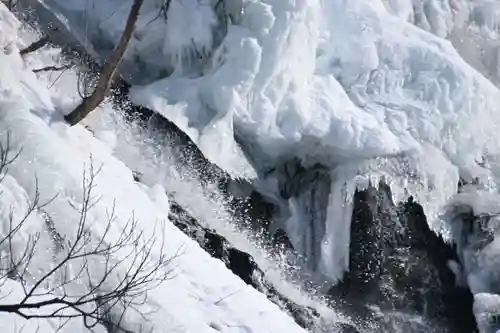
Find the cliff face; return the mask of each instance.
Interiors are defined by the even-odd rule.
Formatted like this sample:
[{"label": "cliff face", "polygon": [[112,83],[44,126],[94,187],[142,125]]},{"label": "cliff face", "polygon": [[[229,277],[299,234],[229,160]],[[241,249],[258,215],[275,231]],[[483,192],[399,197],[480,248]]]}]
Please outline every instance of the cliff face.
[{"label": "cliff face", "polygon": [[[381,317],[375,312],[368,310],[370,305],[376,305],[382,313],[396,311],[409,314],[417,314],[426,319],[427,323],[412,324],[412,332],[428,332],[431,326],[433,331],[438,331],[471,333],[477,331],[473,310],[473,297],[469,290],[464,287],[457,286],[455,274],[449,267],[450,262],[460,265],[455,246],[444,243],[443,239],[430,230],[422,207],[411,198],[406,202],[396,206],[392,203],[390,189],[382,183],[378,189],[371,187],[363,191],[356,191],[354,198],[354,210],[351,228],[351,234],[349,270],[342,281],[331,289],[331,294],[340,298],[347,308],[364,316],[372,316],[385,330],[395,324],[396,317]],[[409,323],[398,323],[401,328]]]}]

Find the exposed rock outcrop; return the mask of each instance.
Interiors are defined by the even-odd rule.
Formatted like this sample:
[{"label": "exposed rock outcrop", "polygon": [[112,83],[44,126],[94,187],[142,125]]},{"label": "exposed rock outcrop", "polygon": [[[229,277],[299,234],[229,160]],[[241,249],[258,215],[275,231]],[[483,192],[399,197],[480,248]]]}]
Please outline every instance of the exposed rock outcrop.
[{"label": "exposed rock outcrop", "polygon": [[331,293],[342,300],[347,308],[363,317],[372,317],[382,329],[396,325],[407,327],[410,322],[402,323],[394,323],[395,317],[387,316],[383,319],[367,307],[371,305],[377,305],[382,313],[397,312],[409,314],[418,314],[429,320],[429,326],[413,323],[411,329],[415,332],[428,332],[430,327],[437,331],[445,331],[461,333],[472,333],[476,331],[476,325],[472,309],[473,297],[467,289],[456,286],[454,274],[448,266],[449,261],[458,262],[456,250],[441,239],[429,227],[422,207],[411,199],[397,207],[392,202],[389,188],[383,183],[377,188],[371,187],[363,191],[356,191],[354,198],[354,209],[351,227],[350,262],[350,269],[340,283],[332,289]]},{"label": "exposed rock outcrop", "polygon": [[234,274],[238,276],[245,282],[266,295],[269,299],[291,315],[299,325],[314,332],[317,328],[319,315],[314,309],[297,304],[276,290],[269,281],[266,280],[264,273],[257,265],[252,257],[248,254],[234,247],[222,236],[218,234],[213,230],[203,227],[196,219],[191,216],[180,206],[172,201],[169,218],[177,227],[193,239],[197,241],[199,245],[215,258],[220,259]]},{"label": "exposed rock outcrop", "polygon": [[[393,331],[397,327],[401,330],[416,332],[445,331],[463,333],[471,333],[477,330],[472,308],[473,299],[469,290],[456,285],[455,276],[447,264],[452,261],[459,265],[459,259],[455,248],[447,244],[429,228],[423,208],[411,198],[406,203],[394,204],[389,186],[382,183],[355,192],[352,214],[349,269],[342,280],[329,291],[334,307],[359,318],[363,322],[370,321],[370,330]],[[277,180],[280,197],[284,200],[293,198],[300,203],[303,243],[311,246],[296,250],[309,257],[308,268],[315,269],[313,257],[319,251],[314,244],[320,246],[320,241],[313,238],[323,234],[331,180],[327,168],[317,164],[308,168],[303,167],[298,159],[293,159],[269,171],[268,176]],[[412,318],[417,316],[427,319],[427,323]],[[270,228],[267,223],[262,230],[269,232]]]}]

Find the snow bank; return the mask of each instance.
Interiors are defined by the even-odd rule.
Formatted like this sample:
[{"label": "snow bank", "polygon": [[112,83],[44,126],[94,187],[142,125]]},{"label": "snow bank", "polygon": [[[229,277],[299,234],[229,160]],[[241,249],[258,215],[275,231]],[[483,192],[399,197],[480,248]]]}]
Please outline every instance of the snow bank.
[{"label": "snow bank", "polygon": [[[139,318],[130,314],[127,325],[134,327],[141,324],[154,325],[159,332],[212,332],[216,330],[227,332],[305,332],[292,319],[259,293],[228,271],[222,262],[212,258],[194,242],[168,222],[168,200],[158,185],[146,191],[133,181],[132,172],[123,163],[112,156],[109,147],[95,138],[81,126],[70,128],[61,121],[61,115],[56,112],[48,90],[25,65],[15,50],[5,53],[6,47],[16,41],[16,20],[9,14],[4,6],[0,4],[0,42],[0,110],[0,139],[4,140],[8,132],[12,133],[12,150],[23,148],[22,154],[9,170],[9,176],[2,185],[10,190],[2,192],[1,208],[2,226],[5,226],[5,209],[13,203],[21,205],[34,196],[36,190],[34,176],[38,178],[41,201],[57,196],[44,210],[52,217],[56,229],[62,234],[72,234],[78,222],[78,215],[68,204],[68,200],[77,206],[82,200],[81,186],[84,167],[89,165],[89,154],[96,166],[103,165],[93,193],[103,197],[89,214],[88,220],[93,232],[100,234],[110,210],[114,202],[116,215],[108,241],[116,237],[132,215],[139,221],[140,228],[148,235],[164,236],[167,241],[163,250],[166,255],[173,256],[181,249],[183,254],[172,262],[172,279],[152,291],[144,308],[148,312],[146,318]],[[167,221],[162,235],[154,225],[161,221]],[[29,226],[41,228],[42,220],[35,220]],[[40,326],[50,332],[47,322]],[[2,295],[8,291],[2,287]]]},{"label": "snow bank", "polygon": [[[362,158],[395,154],[415,149],[421,152],[428,150],[425,144],[443,151],[443,156],[458,166],[473,164],[474,158],[464,147],[483,147],[490,143],[489,134],[494,126],[491,122],[480,121],[497,109],[491,101],[499,94],[495,87],[467,65],[449,44],[389,15],[384,8],[360,1],[345,3],[331,0],[324,3],[280,2],[250,3],[246,5],[241,25],[231,27],[221,47],[216,53],[214,68],[201,78],[168,78],[136,92],[137,100],[155,105],[160,95],[172,104],[185,102],[192,111],[174,110],[186,115],[200,133],[222,122],[232,122],[237,134],[241,133],[245,141],[255,141],[267,155],[254,157],[274,161],[290,154],[298,155],[308,161],[318,160],[333,167],[345,159]],[[221,136],[230,137],[235,134],[219,131]],[[327,16],[336,14],[337,20],[329,20]]]}]

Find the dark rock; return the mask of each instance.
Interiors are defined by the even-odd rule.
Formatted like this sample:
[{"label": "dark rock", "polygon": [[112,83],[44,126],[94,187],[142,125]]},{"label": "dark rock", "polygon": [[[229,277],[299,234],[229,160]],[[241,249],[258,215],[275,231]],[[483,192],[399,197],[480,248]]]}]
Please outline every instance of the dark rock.
[{"label": "dark rock", "polygon": [[464,333],[475,333],[476,325],[472,310],[472,296],[468,290],[455,285],[455,276],[448,266],[448,260],[459,261],[454,247],[447,244],[429,228],[423,208],[411,198],[397,207],[392,203],[390,189],[383,183],[377,189],[371,186],[366,190],[355,192],[351,232],[350,255],[349,270],[342,281],[330,290],[330,294],[342,303],[344,308],[362,318],[372,318],[381,325],[381,329],[390,325],[403,325],[408,328],[410,323],[416,332],[428,332],[428,327],[408,322],[402,322],[400,318],[393,316],[388,319],[376,315],[367,305],[377,305],[382,312],[398,311],[402,313],[418,314],[430,321],[431,326],[449,328],[451,332]]},{"label": "dark rock", "polygon": [[284,230],[278,228],[273,237],[273,245],[276,247],[282,247],[288,250],[294,251],[293,245]]},{"label": "dark rock", "polygon": [[276,289],[270,282],[266,280],[264,272],[258,266],[250,255],[234,247],[222,236],[218,234],[213,230],[203,227],[196,219],[191,216],[179,205],[172,200],[169,218],[177,227],[190,237],[198,242],[199,245],[214,257],[220,259],[235,275],[239,276],[242,280],[267,296],[267,298],[276,304],[285,311],[290,314],[299,325],[306,329],[314,329],[319,315],[313,308],[302,306],[294,302],[276,290]]},{"label": "dark rock", "polygon": [[424,280],[413,281],[413,290],[420,288],[428,290],[427,294],[419,296],[422,298],[427,297],[426,310],[430,316],[434,316],[440,318],[445,318],[449,326],[453,328],[453,332],[462,333],[469,333],[477,331],[477,326],[472,308],[473,302],[473,297],[469,290],[455,285],[455,275],[447,265],[450,260],[459,262],[455,246],[446,244],[442,238],[434,233],[429,227],[422,206],[416,203],[411,198],[404,206],[404,213],[410,234],[410,245],[413,253],[420,254],[421,265],[420,269],[428,272],[432,272],[434,276],[433,285],[428,280],[426,286]]},{"label": "dark rock", "polygon": [[354,201],[353,212],[351,222],[351,232],[350,253],[351,259],[349,265],[348,279],[358,287],[363,292],[372,289],[379,280],[382,273],[385,258],[384,251],[384,229],[383,222],[387,217],[380,211],[384,206],[378,202],[383,203],[381,198],[379,202],[379,192],[372,187],[364,191],[356,191],[354,195]]},{"label": "dark rock", "polygon": [[268,230],[275,212],[275,208],[273,204],[266,200],[264,196],[257,191],[253,190],[248,197],[233,197],[229,205],[229,209],[237,221],[240,221],[248,227],[257,232],[260,232]]},{"label": "dark rock", "polygon": [[229,263],[228,267],[232,272],[238,276],[245,282],[250,285],[255,285],[253,278],[253,272],[258,269],[257,265],[251,256],[248,254],[235,248],[228,248],[228,257]]},{"label": "dark rock", "polygon": [[205,250],[214,257],[220,259],[224,259],[228,256],[227,251],[225,247],[225,239],[210,230],[205,230],[204,241],[205,239]]},{"label": "dark rock", "polygon": [[346,323],[340,323],[335,323],[332,328],[335,330],[332,332],[345,333],[359,333],[359,331],[357,328],[350,324]]}]

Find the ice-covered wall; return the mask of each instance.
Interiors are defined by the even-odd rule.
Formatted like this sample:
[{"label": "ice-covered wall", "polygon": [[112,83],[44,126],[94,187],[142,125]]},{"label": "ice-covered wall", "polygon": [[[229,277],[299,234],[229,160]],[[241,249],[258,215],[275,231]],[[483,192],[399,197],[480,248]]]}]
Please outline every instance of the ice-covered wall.
[{"label": "ice-covered wall", "polygon": [[[147,186],[135,181],[132,172],[124,162],[113,156],[114,140],[99,140],[81,125],[69,127],[60,114],[70,108],[58,109],[74,91],[74,85],[66,85],[65,81],[46,84],[45,77],[34,74],[30,65],[52,65],[50,56],[54,49],[39,51],[24,58],[18,52],[37,36],[26,40],[18,34],[21,24],[0,1],[0,141],[5,149],[9,133],[11,152],[23,151],[9,168],[7,177],[3,172],[0,176],[0,236],[5,236],[9,229],[10,218],[15,223],[22,219],[29,203],[40,193],[40,203],[51,202],[43,208],[45,215],[38,208],[13,239],[14,255],[21,255],[26,248],[28,237],[40,238],[33,258],[29,257],[26,279],[36,279],[51,270],[57,259],[52,249],[52,236],[47,230],[46,216],[50,216],[53,227],[64,240],[62,244],[71,244],[81,221],[85,221],[85,234],[103,238],[103,242],[112,244],[124,236],[123,232],[132,221],[137,221],[135,231],[152,247],[142,267],[148,266],[148,262],[164,256],[172,259],[169,264],[158,267],[154,274],[170,271],[168,282],[158,285],[152,281],[153,290],[140,289],[149,293],[122,317],[121,328],[132,331],[153,330],[161,332],[207,333],[215,330],[255,332],[305,332],[292,318],[283,312],[264,295],[248,285],[227,269],[223,263],[210,255],[169,221],[170,204],[164,187],[158,183]],[[51,295],[62,298],[78,294],[82,289],[95,291],[103,285],[88,280],[101,278],[102,269],[112,261],[97,261],[91,256],[83,259],[91,272],[89,279],[78,273],[82,271],[78,263],[65,265],[71,275],[75,271],[82,279],[69,278],[57,288],[57,277],[47,279],[43,286],[49,289]],[[8,314],[2,311],[0,327],[9,333],[25,329],[43,332],[88,332],[87,326],[79,318],[61,322],[53,318],[27,321],[15,314]],[[19,303],[25,295],[19,282],[7,279],[2,275],[0,293],[0,304]],[[83,202],[82,178],[89,175],[91,162],[99,170],[92,187],[91,208],[82,220],[78,209]],[[135,265],[126,247],[112,251],[112,255],[121,265],[112,264],[114,272],[126,273],[122,264]],[[1,259],[8,258],[9,242],[0,242]],[[44,291],[39,287],[31,300],[44,300],[37,294]],[[96,324],[95,331],[100,333],[106,330]],[[48,57],[39,56],[37,63],[34,59],[40,51]],[[70,70],[69,78],[76,80],[75,72]],[[85,238],[85,246],[92,242],[92,237]],[[134,248],[141,247],[140,242],[134,242]],[[112,107],[105,103],[100,110]],[[63,316],[67,312],[52,310]],[[108,227],[105,221],[113,221]]]},{"label": "ice-covered wall", "polygon": [[497,85],[500,85],[500,45],[499,41],[500,33],[500,2],[492,0],[475,0],[471,1],[461,0],[382,0],[389,12],[413,24],[442,38],[450,40],[459,53],[467,62]]},{"label": "ice-covered wall", "polygon": [[[339,275],[339,265],[346,262],[348,239],[338,240],[349,227],[349,201],[356,186],[364,186],[370,177],[387,177],[399,199],[412,194],[423,205],[434,229],[446,233],[449,227],[437,217],[440,209],[456,193],[459,177],[469,180],[477,177],[494,190],[500,174],[498,128],[500,124],[500,90],[495,86],[498,67],[497,44],[499,15],[497,1],[393,0],[270,0],[238,2],[231,10],[234,23],[222,27],[221,14],[215,2],[187,0],[174,0],[166,20],[161,16],[156,21],[161,2],[146,1],[127,59],[143,66],[141,80],[154,82],[133,88],[132,99],[166,115],[191,136],[208,158],[234,174],[255,178],[253,168],[260,174],[297,156],[306,167],[319,163],[331,172],[331,202],[325,220],[314,230],[324,230],[318,262],[321,270],[333,276]],[[92,2],[73,0],[58,4],[74,17],[90,17],[93,23],[89,26],[95,42],[110,48],[121,31],[130,1],[103,0]],[[298,213],[289,220],[291,231],[301,220],[297,207],[306,207],[291,200],[289,210]],[[197,57],[194,63],[178,62],[179,56],[193,51]],[[92,15],[82,15],[87,10],[92,10]]]}]

